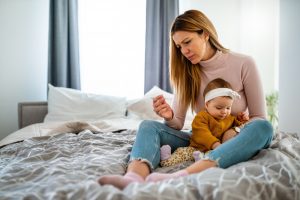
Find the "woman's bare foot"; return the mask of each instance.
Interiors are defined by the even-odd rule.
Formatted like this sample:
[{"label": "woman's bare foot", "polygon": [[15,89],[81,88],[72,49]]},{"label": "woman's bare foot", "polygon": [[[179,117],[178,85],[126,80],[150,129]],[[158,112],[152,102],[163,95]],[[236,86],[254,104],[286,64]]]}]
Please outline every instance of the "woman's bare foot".
[{"label": "woman's bare foot", "polygon": [[101,185],[112,185],[122,190],[128,185],[131,183],[136,182],[144,182],[144,179],[139,175],[133,172],[127,172],[124,176],[120,175],[105,175],[101,177],[98,179],[98,183]]}]

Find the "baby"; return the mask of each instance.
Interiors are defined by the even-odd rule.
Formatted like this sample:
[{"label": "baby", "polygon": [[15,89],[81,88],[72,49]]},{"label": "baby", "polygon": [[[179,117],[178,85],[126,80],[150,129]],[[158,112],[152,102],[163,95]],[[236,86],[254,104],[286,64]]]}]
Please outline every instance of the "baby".
[{"label": "baby", "polygon": [[[234,100],[241,97],[237,92],[233,91],[230,84],[221,78],[217,78],[208,83],[203,93],[205,101],[205,109],[197,113],[192,123],[192,134],[190,140],[190,145],[187,147],[181,147],[176,149],[172,155],[171,152],[171,148],[168,144],[161,147],[161,160],[160,165],[164,167],[173,165],[187,161],[196,161],[205,157],[205,154],[221,145],[221,142],[224,142],[234,137],[242,127],[244,122],[238,120],[237,117],[231,115],[231,108]],[[227,131],[231,129],[234,130]]]}]

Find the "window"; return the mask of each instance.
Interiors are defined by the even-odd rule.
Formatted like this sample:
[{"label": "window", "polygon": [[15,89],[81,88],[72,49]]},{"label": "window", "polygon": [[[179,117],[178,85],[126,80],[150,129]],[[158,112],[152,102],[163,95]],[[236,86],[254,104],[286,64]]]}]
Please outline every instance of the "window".
[{"label": "window", "polygon": [[130,0],[126,1],[120,0],[101,1],[95,0],[79,0],[78,4],[79,20],[80,59],[81,71],[81,87],[83,91],[87,92],[117,96],[125,96],[129,98],[134,98],[141,97],[144,93],[144,72],[146,13],[146,0]]}]

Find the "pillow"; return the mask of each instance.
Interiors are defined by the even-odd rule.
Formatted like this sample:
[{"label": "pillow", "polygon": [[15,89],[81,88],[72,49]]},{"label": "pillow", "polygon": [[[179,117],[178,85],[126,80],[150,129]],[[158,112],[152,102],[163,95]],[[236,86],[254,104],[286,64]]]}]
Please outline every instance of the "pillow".
[{"label": "pillow", "polygon": [[[156,86],[154,86],[151,90],[146,93],[143,98],[135,100],[133,100],[130,102],[128,102],[127,108],[129,117],[136,117],[142,119],[158,120],[162,120],[162,118],[157,115],[153,110],[152,102],[153,102],[152,98],[157,96],[158,95],[163,95],[166,100],[166,101],[171,107],[174,96],[174,95],[170,93],[163,90]],[[191,111],[190,109],[189,109],[186,116],[186,120],[187,122],[191,122],[193,120],[194,116]]]},{"label": "pillow", "polygon": [[120,118],[125,116],[126,110],[126,97],[118,97],[85,93],[79,90],[72,89],[60,87],[55,87],[49,84],[48,101],[48,113],[45,118],[44,122],[63,121],[69,121],[78,120],[89,121],[103,119]]}]

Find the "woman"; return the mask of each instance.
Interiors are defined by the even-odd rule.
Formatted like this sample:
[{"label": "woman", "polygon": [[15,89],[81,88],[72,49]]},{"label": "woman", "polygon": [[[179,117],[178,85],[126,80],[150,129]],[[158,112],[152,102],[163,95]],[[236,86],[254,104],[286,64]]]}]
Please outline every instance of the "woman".
[{"label": "woman", "polygon": [[[255,155],[260,150],[268,147],[272,139],[273,130],[271,125],[266,119],[265,101],[260,78],[254,62],[250,57],[232,52],[226,49],[219,43],[216,31],[213,25],[210,21],[202,12],[195,10],[190,10],[177,17],[172,25],[170,35],[170,79],[175,92],[175,96],[172,107],[167,103],[162,95],[155,97],[153,101],[153,105],[154,111],[161,117],[165,119],[164,123],[146,120],[141,123],[137,133],[136,141],[133,146],[126,174],[124,176],[116,175],[110,175],[102,176],[99,180],[100,185],[110,184],[122,189],[132,182],[157,181],[170,178],[174,178],[200,172],[211,167],[217,167],[226,168],[239,162],[246,161]],[[171,174],[151,173],[158,165],[160,161],[160,147],[163,145],[170,145],[173,150],[189,145],[190,134],[180,131],[183,127],[187,110],[190,105],[196,113],[204,108],[203,90],[205,85],[212,80],[219,77],[226,80],[231,84],[233,90],[238,92],[241,98],[234,103],[231,114],[237,116],[241,119],[249,117],[249,121],[240,132],[239,134],[229,141],[220,145],[215,149],[209,152],[208,157],[196,162],[184,169]]]}]

